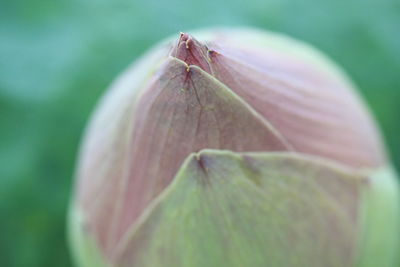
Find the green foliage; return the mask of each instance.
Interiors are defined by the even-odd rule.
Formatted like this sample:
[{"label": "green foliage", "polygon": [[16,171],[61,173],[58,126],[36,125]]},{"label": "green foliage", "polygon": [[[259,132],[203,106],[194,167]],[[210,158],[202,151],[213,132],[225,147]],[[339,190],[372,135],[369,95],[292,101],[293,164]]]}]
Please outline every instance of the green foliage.
[{"label": "green foliage", "polygon": [[344,1],[276,0],[224,1],[159,1],[153,0],[139,1],[117,0],[113,1],[75,0],[16,0],[0,2],[0,153],[1,160],[0,175],[0,266],[71,266],[65,238],[65,218],[79,141],[89,115],[100,95],[115,77],[146,49],[159,40],[174,33],[190,29],[216,25],[249,25],[283,32],[311,43],[328,54],[348,71],[369,103],[382,126],[396,166],[400,167],[400,125],[399,121],[400,81],[398,74],[400,67],[400,36],[398,32],[400,17],[400,6],[397,0]]}]

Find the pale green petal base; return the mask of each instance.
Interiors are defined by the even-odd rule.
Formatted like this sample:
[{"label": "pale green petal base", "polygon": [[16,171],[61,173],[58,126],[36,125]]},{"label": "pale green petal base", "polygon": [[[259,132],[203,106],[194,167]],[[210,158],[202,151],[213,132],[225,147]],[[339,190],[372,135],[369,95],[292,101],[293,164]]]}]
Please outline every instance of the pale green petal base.
[{"label": "pale green petal base", "polygon": [[102,254],[94,239],[85,230],[84,224],[83,215],[79,209],[72,203],[69,215],[69,231],[68,236],[72,254],[76,267],[109,267],[102,255]]},{"label": "pale green petal base", "polygon": [[358,267],[396,267],[400,266],[400,199],[398,182],[395,171],[390,168],[383,168],[372,175],[370,180],[371,186],[364,194],[365,204],[363,218],[364,224],[361,241],[361,252]]},{"label": "pale green petal base", "polygon": [[370,176],[321,159],[293,153],[235,153],[227,151],[205,150],[189,156],[182,166],[173,182],[160,196],[156,198],[121,242],[114,255],[106,262],[94,240],[85,229],[82,215],[78,208],[72,208],[70,216],[70,236],[74,255],[80,267],[105,267],[109,266],[132,267],[266,267],[356,267],[396,267],[399,244],[399,192],[394,171],[384,169]]},{"label": "pale green petal base", "polygon": [[[283,267],[296,267],[300,266],[315,267],[343,267],[360,266],[387,266],[387,255],[379,255],[373,265],[363,265],[367,256],[359,261],[359,233],[364,231],[361,227],[363,218],[360,212],[366,192],[377,185],[369,182],[369,178],[349,169],[318,159],[296,154],[284,153],[250,153],[238,154],[226,151],[204,150],[197,154],[191,155],[182,166],[173,183],[152,205],[141,218],[140,222],[133,227],[122,243],[115,261],[117,266],[136,267],[159,267],[163,266],[186,267]],[[368,229],[368,239],[378,242],[388,242],[388,248],[394,249],[393,237],[398,229],[389,228],[381,231],[372,223],[373,229]],[[381,204],[392,204],[393,198],[384,203],[374,200],[377,209]],[[386,231],[392,232],[393,236],[378,237]],[[367,216],[376,216],[371,213],[376,209],[370,206]],[[370,192],[387,190],[383,187]],[[382,213],[377,216],[388,216]]]}]

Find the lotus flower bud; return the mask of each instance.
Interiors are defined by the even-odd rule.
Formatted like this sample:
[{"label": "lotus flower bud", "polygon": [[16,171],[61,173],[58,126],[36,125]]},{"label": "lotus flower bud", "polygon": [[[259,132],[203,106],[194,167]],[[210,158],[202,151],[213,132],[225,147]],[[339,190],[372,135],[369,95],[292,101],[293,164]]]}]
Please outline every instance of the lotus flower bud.
[{"label": "lotus flower bud", "polygon": [[182,267],[262,267],[310,267],[395,266],[399,232],[398,224],[399,196],[395,172],[391,169],[378,131],[368,111],[341,70],[310,46],[281,35],[249,29],[225,30],[198,32],[192,36],[183,32],[177,39],[166,41],[150,51],[114,83],[101,101],[89,125],[82,146],[77,173],[76,191],[71,205],[70,226],[72,249],[79,266]]}]

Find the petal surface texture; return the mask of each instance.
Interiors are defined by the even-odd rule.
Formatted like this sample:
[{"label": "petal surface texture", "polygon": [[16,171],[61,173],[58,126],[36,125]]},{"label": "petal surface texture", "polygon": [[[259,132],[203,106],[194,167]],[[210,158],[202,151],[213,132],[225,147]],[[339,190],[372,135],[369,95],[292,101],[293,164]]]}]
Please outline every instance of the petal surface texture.
[{"label": "petal surface texture", "polygon": [[117,266],[142,267],[174,266],[179,267],[240,267],[244,266],[255,267],[306,266],[347,267],[354,266],[356,256],[359,227],[359,209],[362,192],[368,186],[367,179],[346,170],[305,157],[296,156],[286,153],[253,153],[237,154],[229,152],[206,150],[192,156],[185,162],[171,186],[158,198],[126,237],[120,248],[120,253]]},{"label": "petal surface texture", "polygon": [[[179,186],[195,193],[192,201],[184,191],[170,189],[176,175],[187,157],[204,149],[227,150],[237,153],[248,152],[281,153],[310,156],[351,169],[376,169],[387,164],[384,148],[372,118],[345,75],[323,55],[306,45],[284,36],[247,29],[243,30],[215,30],[196,34],[197,39],[190,35],[182,33],[177,40],[167,40],[149,52],[116,81],[101,101],[86,132],[81,151],[77,175],[77,188],[73,206],[78,210],[79,228],[90,239],[89,248],[95,243],[103,257],[109,261],[119,257],[121,266],[126,266],[129,256],[118,250],[132,230],[166,190],[170,191],[168,199],[181,198],[182,204],[193,201],[193,208],[206,213],[206,220],[201,231],[213,231],[207,228],[221,211],[232,220],[232,228],[223,221],[216,221],[220,233],[215,238],[215,246],[221,246],[226,234],[220,225],[227,226],[226,230],[250,231],[250,235],[257,237],[251,226],[240,229],[241,221],[250,222],[251,204],[257,212],[268,215],[254,221],[255,225],[267,224],[274,230],[282,223],[275,201],[280,201],[295,228],[286,233],[271,234],[271,240],[255,239],[252,249],[276,241],[282,249],[290,243],[313,238],[327,246],[332,245],[332,238],[343,243],[343,247],[336,247],[325,254],[324,265],[311,255],[307,263],[298,257],[291,259],[280,254],[273,259],[273,263],[288,263],[280,266],[348,266],[354,259],[355,230],[358,226],[358,180],[343,178],[335,170],[313,167],[317,174],[305,171],[295,174],[294,165],[288,168],[292,176],[280,175],[274,164],[265,162],[271,169],[258,165],[254,168],[263,173],[254,180],[248,176],[252,171],[244,159],[239,160],[236,156],[223,157],[221,162],[213,157],[217,169],[228,161],[237,161],[236,169],[227,165],[231,174],[220,177],[213,171],[212,188],[228,187],[220,197],[206,190],[207,178],[202,177],[186,161],[187,178],[180,171]],[[215,201],[215,210],[203,208],[211,204],[209,197],[229,203],[228,199],[237,199],[243,218],[234,212],[236,203],[221,207]],[[142,225],[132,241],[132,247],[138,247],[136,240],[144,241],[143,233],[149,234],[155,218]],[[230,255],[235,259],[233,252],[246,237],[242,235],[225,251],[219,251],[217,256]],[[317,173],[325,172],[334,177],[331,187],[319,184],[321,191],[316,190],[316,185],[305,186],[301,183],[330,183]],[[173,206],[157,204],[151,214],[173,220],[162,211]],[[228,266],[245,266],[243,258],[249,248],[243,247],[243,251],[236,251],[238,262]],[[165,260],[175,266],[182,266],[173,250]],[[217,266],[218,260],[209,262],[205,259],[195,258],[195,264],[203,263],[207,266]],[[138,249],[137,266],[145,266],[142,249]],[[159,245],[151,244],[153,239],[149,237],[147,248],[157,250]],[[298,196],[296,192],[304,188],[311,196]],[[261,266],[265,258],[254,259],[254,266]],[[310,243],[320,253],[329,249]],[[278,216],[270,221],[266,220],[270,211]],[[280,199],[264,182],[283,195]],[[182,213],[189,214],[193,211],[182,205]],[[236,188],[236,183],[245,185],[242,193]],[[295,255],[300,255],[303,248],[297,245]],[[196,247],[204,256],[208,248]],[[321,212],[325,215],[318,219],[314,212]],[[268,246],[268,256],[276,251]],[[283,188],[288,181],[294,188]],[[292,203],[290,191],[298,203]],[[252,193],[258,200],[247,199]],[[332,258],[339,255],[340,259],[335,263]],[[348,189],[339,183],[350,183]],[[166,231],[158,226],[153,231]],[[350,229],[343,229],[345,220]],[[237,175],[234,171],[240,171],[244,176]],[[330,192],[337,189],[337,196]],[[311,200],[323,199],[311,204]],[[312,220],[306,226],[306,219]],[[194,216],[189,222],[199,217]],[[186,252],[195,254],[194,250]]]}]

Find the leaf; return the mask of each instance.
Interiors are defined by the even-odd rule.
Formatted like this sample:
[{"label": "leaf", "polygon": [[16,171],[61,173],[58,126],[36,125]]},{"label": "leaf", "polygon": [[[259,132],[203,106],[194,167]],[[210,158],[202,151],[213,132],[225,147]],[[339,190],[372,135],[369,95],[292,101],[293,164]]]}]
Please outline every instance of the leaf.
[{"label": "leaf", "polygon": [[149,207],[120,245],[119,252],[115,258],[116,266],[145,267],[171,266],[178,267],[239,267],[246,266],[251,267],[266,266],[273,267],[308,266],[341,267],[354,266],[357,254],[357,244],[360,222],[359,209],[361,202],[362,190],[369,185],[367,178],[350,170],[302,155],[286,153],[247,153],[239,154],[226,151],[204,150],[196,154],[192,154],[182,166],[173,183]]}]

